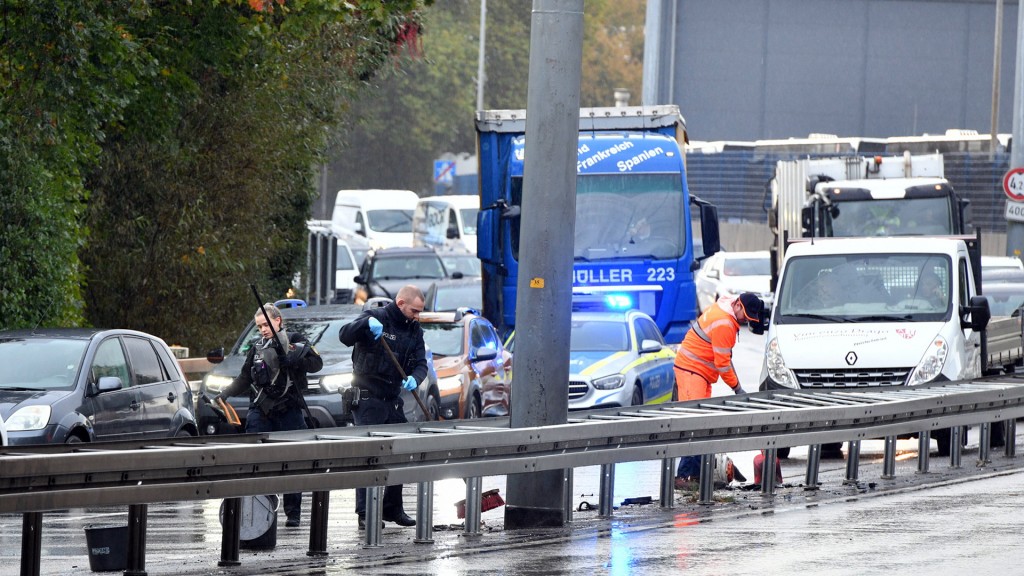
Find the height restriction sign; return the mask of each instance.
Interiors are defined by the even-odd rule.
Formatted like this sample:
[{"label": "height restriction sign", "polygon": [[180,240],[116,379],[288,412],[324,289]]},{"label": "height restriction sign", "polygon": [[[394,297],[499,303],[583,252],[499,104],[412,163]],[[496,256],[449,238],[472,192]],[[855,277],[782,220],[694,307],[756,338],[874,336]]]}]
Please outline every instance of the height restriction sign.
[{"label": "height restriction sign", "polygon": [[1005,175],[1003,179],[1003,191],[1010,200],[1018,202],[1024,202],[1024,167],[1017,167],[1009,170]]}]

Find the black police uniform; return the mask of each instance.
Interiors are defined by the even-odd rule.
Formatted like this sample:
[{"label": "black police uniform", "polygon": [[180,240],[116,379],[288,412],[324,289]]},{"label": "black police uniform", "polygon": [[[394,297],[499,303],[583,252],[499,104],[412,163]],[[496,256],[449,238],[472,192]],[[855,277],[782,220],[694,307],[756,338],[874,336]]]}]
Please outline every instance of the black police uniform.
[{"label": "black police uniform", "polygon": [[[284,362],[280,362],[271,339],[259,338],[249,350],[239,375],[219,395],[223,397],[238,395],[248,392],[250,400],[245,427],[246,433],[256,433],[305,429],[302,393],[308,386],[306,374],[319,371],[324,364],[321,357],[303,334],[293,333],[288,336],[289,345]],[[284,494],[283,504],[288,526],[298,526],[301,513],[301,493]]]},{"label": "black police uniform", "polygon": [[[384,307],[366,310],[357,319],[339,329],[340,342],[353,347],[353,387],[360,392],[358,404],[354,406],[353,414],[356,425],[407,423],[403,408],[404,403],[400,396],[403,378],[382,344],[375,339],[368,325],[370,317],[376,318],[383,326],[381,339],[385,339],[407,376],[412,376],[419,385],[426,377],[428,371],[422,329],[417,321],[407,318],[393,301]],[[401,495],[402,484],[385,487],[382,519],[405,525],[414,525],[405,513]],[[365,515],[366,489],[356,489],[356,512],[361,522]]]}]

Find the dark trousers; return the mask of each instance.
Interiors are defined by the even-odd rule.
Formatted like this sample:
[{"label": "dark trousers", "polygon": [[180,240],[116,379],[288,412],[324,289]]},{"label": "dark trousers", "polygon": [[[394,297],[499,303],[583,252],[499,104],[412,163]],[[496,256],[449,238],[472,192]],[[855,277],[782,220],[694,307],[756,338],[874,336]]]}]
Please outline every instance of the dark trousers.
[{"label": "dark trousers", "polygon": [[[246,417],[246,424],[245,429],[246,433],[257,433],[307,429],[301,408],[295,407],[272,413],[270,416],[264,415],[258,408],[250,407]],[[283,494],[283,505],[284,511],[288,518],[299,518],[301,511],[301,502],[302,496],[301,492],[297,493]]]},{"label": "dark trousers", "polygon": [[[354,410],[353,417],[356,425],[390,424],[407,422],[404,412],[404,402],[399,398],[388,401],[372,398],[361,400]],[[386,487],[384,491],[382,513],[385,518],[394,517],[404,512],[402,493],[403,486],[399,484]],[[361,517],[365,517],[366,503],[366,489],[359,487],[356,491],[356,514]]]}]

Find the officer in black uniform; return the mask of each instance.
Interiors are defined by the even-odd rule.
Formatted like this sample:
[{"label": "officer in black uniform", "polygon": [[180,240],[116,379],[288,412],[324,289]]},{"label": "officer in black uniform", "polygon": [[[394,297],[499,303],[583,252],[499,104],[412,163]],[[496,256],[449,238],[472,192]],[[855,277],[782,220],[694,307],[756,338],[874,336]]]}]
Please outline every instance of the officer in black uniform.
[{"label": "officer in black uniform", "polygon": [[[411,284],[400,289],[395,300],[383,307],[365,310],[357,319],[342,327],[339,334],[340,342],[353,347],[353,392],[359,392],[359,399],[353,410],[355,425],[407,423],[400,394],[403,388],[414,392],[427,375],[427,365],[423,332],[417,320],[424,307],[423,292]],[[402,498],[402,484],[385,487],[382,519],[404,526],[414,526],[416,521],[405,513]],[[360,529],[365,529],[366,490],[361,488],[356,492],[356,509]],[[404,378],[380,342],[381,337],[385,339],[407,376]]]},{"label": "officer in black uniform", "polygon": [[[275,431],[301,430],[306,428],[303,413],[304,399],[300,396],[307,387],[307,373],[319,371],[323,365],[321,357],[303,334],[297,332],[287,336],[280,310],[270,302],[262,305],[274,326],[273,332],[262,310],[257,310],[254,321],[261,335],[250,348],[240,373],[217,397],[222,398],[249,393],[250,402],[245,425],[245,433],[259,433]],[[299,527],[301,512],[301,493],[284,494],[283,503],[287,518],[286,527]],[[280,355],[274,341],[275,332],[281,349],[285,351],[284,356]]]}]

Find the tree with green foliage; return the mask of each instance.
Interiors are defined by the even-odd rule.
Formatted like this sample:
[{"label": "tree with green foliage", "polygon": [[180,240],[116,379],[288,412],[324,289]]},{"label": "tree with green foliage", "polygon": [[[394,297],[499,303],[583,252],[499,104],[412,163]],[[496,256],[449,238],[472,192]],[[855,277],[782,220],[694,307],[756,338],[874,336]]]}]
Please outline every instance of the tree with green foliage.
[{"label": "tree with green foliage", "polygon": [[[424,15],[423,58],[378,76],[377,81],[355,102],[333,150],[328,185],[330,191],[346,188],[390,188],[411,189],[421,193],[432,190],[432,163],[446,152],[475,152],[474,116],[476,104],[480,0],[438,0]],[[581,105],[586,106],[613,106],[614,89],[624,87],[631,91],[633,104],[640,102],[645,4],[642,0],[588,0],[585,5]],[[484,107],[490,109],[517,109],[526,107],[531,15],[531,2],[491,2],[487,4]]]},{"label": "tree with green foliage", "polygon": [[56,0],[0,0],[3,40],[0,49],[0,188],[12,209],[0,215],[0,259],[8,273],[0,285],[2,327],[88,324],[136,328],[201,349],[219,343],[253,312],[249,282],[258,284],[268,299],[281,296],[305,263],[305,224],[315,192],[313,167],[319,163],[329,134],[345,113],[346,103],[377,71],[408,51],[418,49],[421,12],[432,0],[222,0],[215,2],[119,0],[91,3]]}]

